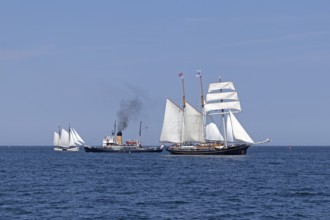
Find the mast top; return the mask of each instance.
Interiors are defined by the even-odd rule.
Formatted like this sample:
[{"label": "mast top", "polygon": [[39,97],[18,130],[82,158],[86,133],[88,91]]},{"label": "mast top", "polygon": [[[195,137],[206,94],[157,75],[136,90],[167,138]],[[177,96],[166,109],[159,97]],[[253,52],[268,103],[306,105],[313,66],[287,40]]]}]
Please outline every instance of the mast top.
[{"label": "mast top", "polygon": [[205,104],[204,97],[203,87],[202,78],[202,72],[201,70],[197,70],[196,78],[197,76],[200,80],[201,95],[201,106],[203,110],[204,107],[204,102]]},{"label": "mast top", "polygon": [[185,93],[184,84],[184,76],[183,72],[181,72],[177,75],[180,77],[181,77],[182,81],[182,95],[183,103],[182,104],[184,110],[186,103]]}]

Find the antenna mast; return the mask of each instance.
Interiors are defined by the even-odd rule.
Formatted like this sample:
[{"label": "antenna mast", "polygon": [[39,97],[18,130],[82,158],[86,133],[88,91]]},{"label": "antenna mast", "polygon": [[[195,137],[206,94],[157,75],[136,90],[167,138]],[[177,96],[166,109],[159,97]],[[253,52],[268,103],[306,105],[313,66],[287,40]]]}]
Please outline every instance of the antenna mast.
[{"label": "antenna mast", "polygon": [[141,129],[142,125],[142,121],[140,121],[139,134],[140,139],[141,137],[141,132],[142,134]]},{"label": "antenna mast", "polygon": [[115,119],[114,126],[114,130],[112,132],[113,137],[116,133],[116,121]]}]

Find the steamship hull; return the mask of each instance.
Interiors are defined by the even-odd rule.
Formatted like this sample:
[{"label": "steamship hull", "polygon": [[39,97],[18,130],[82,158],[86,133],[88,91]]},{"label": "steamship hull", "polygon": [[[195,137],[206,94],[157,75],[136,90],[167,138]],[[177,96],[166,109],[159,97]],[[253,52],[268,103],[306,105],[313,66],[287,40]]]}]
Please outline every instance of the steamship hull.
[{"label": "steamship hull", "polygon": [[187,149],[178,147],[170,147],[165,150],[169,151],[171,154],[178,155],[244,155],[247,153],[247,149],[251,146],[246,144],[241,144],[243,145],[238,145],[227,148],[223,148],[221,149],[213,147],[207,147],[209,148],[201,147],[191,148]]},{"label": "steamship hull", "polygon": [[163,151],[163,147],[136,147],[122,146],[122,147],[115,149],[114,149],[107,147],[84,147],[85,152],[104,153],[159,153]]}]

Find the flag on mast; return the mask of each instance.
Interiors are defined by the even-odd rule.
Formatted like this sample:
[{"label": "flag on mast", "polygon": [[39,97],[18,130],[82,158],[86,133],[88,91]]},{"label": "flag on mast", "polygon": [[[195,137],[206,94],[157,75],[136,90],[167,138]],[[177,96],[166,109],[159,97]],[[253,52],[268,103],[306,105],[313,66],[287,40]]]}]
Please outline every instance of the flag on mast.
[{"label": "flag on mast", "polygon": [[201,70],[197,70],[196,78],[197,77],[202,77],[202,74]]},{"label": "flag on mast", "polygon": [[181,72],[177,75],[183,79],[184,74]]}]

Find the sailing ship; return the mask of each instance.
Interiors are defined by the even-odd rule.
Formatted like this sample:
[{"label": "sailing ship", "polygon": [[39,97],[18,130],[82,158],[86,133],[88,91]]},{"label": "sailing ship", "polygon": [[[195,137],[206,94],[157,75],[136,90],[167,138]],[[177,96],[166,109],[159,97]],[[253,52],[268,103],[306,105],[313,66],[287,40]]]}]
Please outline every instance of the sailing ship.
[{"label": "sailing ship", "polygon": [[59,127],[59,131],[57,133],[55,130],[54,135],[53,142],[54,150],[57,151],[79,151],[80,147],[85,145],[85,143],[84,141],[75,129],[69,126],[69,127],[68,131],[63,128]]},{"label": "sailing ship", "polygon": [[141,130],[142,122],[140,122],[139,137],[137,140],[129,140],[124,143],[122,141],[122,131],[118,131],[116,134],[116,123],[115,121],[114,129],[111,134],[113,134],[111,136],[107,136],[103,138],[103,140],[102,147],[101,147],[84,146],[85,152],[95,152],[102,153],[100,152],[111,153],[145,153],[162,152],[164,145],[163,145],[159,147],[143,147],[140,141],[141,137]]},{"label": "sailing ship", "polygon": [[[181,107],[167,98],[166,103],[162,130],[160,138],[160,142],[173,144],[166,149],[172,154],[185,155],[241,155],[246,154],[249,147],[253,145],[269,142],[270,138],[260,142],[254,142],[235,116],[235,114],[241,112],[242,110],[239,98],[233,82],[221,82],[221,79],[217,82],[209,84],[205,101],[204,98],[202,80],[202,75],[199,71],[197,75],[199,77],[201,90],[201,112],[193,107],[190,103],[186,101],[184,87],[184,82],[183,73],[178,74],[182,80],[183,103]],[[223,123],[216,123],[215,116],[220,116],[218,121]]]}]

